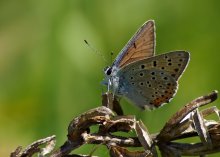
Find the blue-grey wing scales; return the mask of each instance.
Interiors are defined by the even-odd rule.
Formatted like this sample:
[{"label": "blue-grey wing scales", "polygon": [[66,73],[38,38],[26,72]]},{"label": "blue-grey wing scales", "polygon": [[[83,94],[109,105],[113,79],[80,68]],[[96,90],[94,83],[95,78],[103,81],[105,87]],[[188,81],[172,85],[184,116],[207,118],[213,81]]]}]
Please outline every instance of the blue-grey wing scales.
[{"label": "blue-grey wing scales", "polygon": [[125,97],[136,105],[143,109],[151,109],[159,107],[163,104],[169,102],[176,92],[178,87],[178,80],[184,71],[188,63],[189,59],[189,53],[184,51],[175,51],[145,59],[140,60],[130,64],[119,70],[117,75],[119,78],[119,86],[116,92],[116,95],[121,95]]}]

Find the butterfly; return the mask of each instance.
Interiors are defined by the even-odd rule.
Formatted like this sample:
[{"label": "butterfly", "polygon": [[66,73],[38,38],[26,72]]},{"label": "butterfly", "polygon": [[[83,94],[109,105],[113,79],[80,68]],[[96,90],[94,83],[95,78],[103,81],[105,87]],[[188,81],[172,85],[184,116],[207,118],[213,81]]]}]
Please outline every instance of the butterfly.
[{"label": "butterfly", "polygon": [[158,55],[155,56],[155,37],[156,39],[155,30],[155,24],[153,20],[149,20],[143,24],[128,42],[120,52],[114,61],[112,65],[105,68],[105,85],[107,85],[109,90],[115,95],[119,97],[124,97],[137,106],[142,109],[152,109],[157,108],[170,101],[176,93],[178,88],[178,81],[188,64],[190,57],[189,53],[185,51],[180,50]]}]

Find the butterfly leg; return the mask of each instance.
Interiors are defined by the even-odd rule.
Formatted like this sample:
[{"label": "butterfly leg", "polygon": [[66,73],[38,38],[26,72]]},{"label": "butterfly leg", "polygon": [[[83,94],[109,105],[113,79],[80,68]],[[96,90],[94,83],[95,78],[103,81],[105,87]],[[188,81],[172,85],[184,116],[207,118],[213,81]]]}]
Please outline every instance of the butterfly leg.
[{"label": "butterfly leg", "polygon": [[111,79],[109,79],[108,82],[108,93],[110,90],[110,88],[112,84],[111,81]]},{"label": "butterfly leg", "polygon": [[108,80],[108,94],[111,90],[112,92],[113,98],[114,100],[114,97],[116,90],[114,87],[112,82],[113,82],[111,78]]}]

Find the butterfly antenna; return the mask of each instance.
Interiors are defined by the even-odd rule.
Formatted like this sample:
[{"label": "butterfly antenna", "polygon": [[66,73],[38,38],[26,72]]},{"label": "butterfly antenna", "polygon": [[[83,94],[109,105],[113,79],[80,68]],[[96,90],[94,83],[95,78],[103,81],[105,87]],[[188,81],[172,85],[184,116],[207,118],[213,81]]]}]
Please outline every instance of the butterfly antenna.
[{"label": "butterfly antenna", "polygon": [[113,57],[114,53],[113,50],[110,54],[111,60],[111,64],[113,61]]},{"label": "butterfly antenna", "polygon": [[87,44],[90,49],[92,49],[95,53],[103,58],[104,62],[108,63],[106,59],[102,53],[99,52],[101,51],[99,51],[95,48],[89,44],[87,40],[85,40],[83,41]]}]

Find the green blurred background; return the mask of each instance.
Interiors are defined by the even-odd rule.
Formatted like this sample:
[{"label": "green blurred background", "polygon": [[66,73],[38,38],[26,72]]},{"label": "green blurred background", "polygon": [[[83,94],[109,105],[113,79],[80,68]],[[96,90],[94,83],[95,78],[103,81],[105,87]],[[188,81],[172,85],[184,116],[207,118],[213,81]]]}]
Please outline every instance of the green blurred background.
[{"label": "green blurred background", "polygon": [[[101,94],[103,89],[100,83],[103,77],[103,68],[107,64],[83,42],[84,38],[106,56],[107,60],[111,63],[110,51],[115,52],[114,58],[134,33],[146,20],[154,19],[156,24],[157,41],[156,52],[158,54],[173,50],[187,50],[191,52],[191,61],[180,82],[179,90],[172,102],[157,110],[144,112],[122,100],[122,106],[127,114],[135,114],[144,121],[151,133],[159,131],[171,115],[187,102],[199,96],[210,92],[215,89],[220,90],[219,78],[220,58],[220,1],[216,0],[205,1],[197,0],[120,0],[64,0],[24,0],[20,1],[6,0],[0,0],[0,122],[1,126],[0,133],[0,156],[6,156],[19,145],[25,146],[40,138],[55,134],[57,138],[57,146],[61,145],[66,139],[67,127],[72,118],[89,109],[99,106],[101,102]],[[89,153],[91,147],[83,147],[76,152]],[[99,149],[97,154],[108,156],[107,152]],[[218,105],[219,100],[213,104]]]}]

